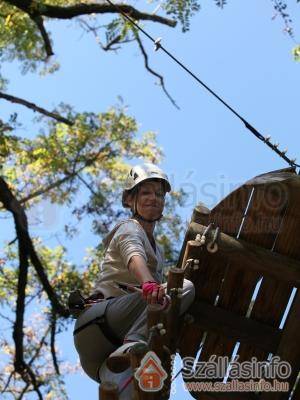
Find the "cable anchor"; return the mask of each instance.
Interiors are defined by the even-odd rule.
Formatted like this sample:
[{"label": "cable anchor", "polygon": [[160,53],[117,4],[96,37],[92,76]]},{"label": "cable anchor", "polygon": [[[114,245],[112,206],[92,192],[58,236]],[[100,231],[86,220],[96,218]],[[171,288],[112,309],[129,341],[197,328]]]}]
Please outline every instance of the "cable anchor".
[{"label": "cable anchor", "polygon": [[216,253],[218,250],[218,246],[217,242],[219,238],[220,233],[220,229],[221,228],[217,227],[214,233],[214,235],[213,240],[209,243],[207,244],[207,248],[208,252],[212,253]]},{"label": "cable anchor", "polygon": [[155,51],[159,50],[160,47],[161,49],[161,44],[162,38],[160,37],[158,38],[154,41],[154,47],[155,45],[154,50]]}]

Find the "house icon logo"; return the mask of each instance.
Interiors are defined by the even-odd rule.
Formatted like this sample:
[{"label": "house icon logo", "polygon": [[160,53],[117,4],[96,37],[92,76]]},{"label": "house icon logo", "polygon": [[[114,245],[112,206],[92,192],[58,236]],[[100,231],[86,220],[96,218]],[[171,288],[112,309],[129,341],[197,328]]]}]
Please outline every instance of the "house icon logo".
[{"label": "house icon logo", "polygon": [[136,371],[134,375],[138,382],[140,387],[143,391],[152,392],[156,392],[162,389],[164,382],[168,375],[162,366],[159,357],[152,351],[148,351],[142,360],[140,367]]}]

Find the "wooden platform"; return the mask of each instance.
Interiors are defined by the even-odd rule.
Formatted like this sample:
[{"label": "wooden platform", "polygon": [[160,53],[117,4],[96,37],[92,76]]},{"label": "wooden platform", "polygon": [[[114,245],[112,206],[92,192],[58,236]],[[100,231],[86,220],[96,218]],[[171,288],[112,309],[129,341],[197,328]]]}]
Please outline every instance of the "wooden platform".
[{"label": "wooden platform", "polygon": [[[190,376],[184,376],[185,383],[193,398],[201,400],[288,400],[300,400],[300,384],[296,384],[300,367],[300,177],[292,169],[285,169],[261,175],[247,182],[224,199],[212,211],[204,207],[196,207],[186,233],[177,268],[170,270],[168,281],[168,292],[172,299],[169,309],[164,310],[159,305],[148,307],[148,324],[150,335],[148,348],[132,350],[131,358],[130,385],[128,395],[110,380],[110,373],[105,379],[109,382],[101,384],[101,400],[133,399],[166,400],[170,397],[171,356],[178,348],[181,357],[194,357],[198,363],[213,360],[224,365],[217,377],[214,373],[207,377],[192,375],[200,368],[190,363],[184,373],[190,372]],[[142,357],[151,349],[157,354],[168,377],[159,392],[141,391],[132,373],[142,365]],[[251,366],[256,362],[264,362],[267,366],[280,360],[286,363],[285,367],[290,366],[290,374],[283,379],[276,375],[277,385],[284,384],[288,390],[267,391],[262,389],[267,385],[274,388],[274,379],[266,376],[266,369],[262,369],[262,377],[240,377],[236,379],[232,375],[234,367],[232,363],[233,356],[238,356],[238,363],[247,362]],[[193,281],[196,291],[196,298],[184,320],[178,318],[180,305],[180,291],[184,276]],[[218,251],[212,253],[207,246],[215,239]],[[252,385],[262,385],[255,390],[244,390],[250,379]],[[224,392],[224,384],[231,384],[231,390]],[[166,334],[161,337],[162,329],[157,327],[162,324]],[[153,335],[154,329],[161,334]]]},{"label": "wooden platform", "polygon": [[[194,283],[196,290],[196,300],[190,311],[195,321],[186,327],[180,346],[181,357],[188,356],[196,357],[201,346],[199,361],[208,361],[212,355],[231,358],[234,351],[239,355],[239,361],[249,361],[255,356],[260,362],[276,355],[291,364],[292,372],[288,379],[289,391],[272,393],[267,392],[249,393],[208,393],[190,391],[194,398],[203,400],[216,399],[289,399],[300,369],[300,295],[298,290],[300,283],[300,177],[290,168],[261,175],[247,182],[224,199],[212,210],[201,207],[195,209],[191,222],[187,231],[178,266],[184,269],[188,260],[199,260],[199,269],[195,270],[188,268],[186,273]],[[222,234],[219,239],[219,250],[213,254],[208,252],[205,245],[201,246],[195,239],[197,234],[201,235],[210,222],[216,227],[220,227]],[[285,323],[282,328],[282,321],[289,302],[291,305]],[[299,384],[292,399],[299,399]],[[217,380],[223,381],[224,375]],[[210,379],[213,384],[217,379]]]}]

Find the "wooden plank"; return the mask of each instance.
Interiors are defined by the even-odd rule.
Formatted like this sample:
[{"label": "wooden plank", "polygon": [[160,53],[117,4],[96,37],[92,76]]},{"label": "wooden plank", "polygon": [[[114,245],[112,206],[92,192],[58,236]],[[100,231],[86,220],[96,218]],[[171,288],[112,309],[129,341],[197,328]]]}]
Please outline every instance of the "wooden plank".
[{"label": "wooden plank", "polygon": [[[191,321],[189,323],[185,324],[184,329],[179,345],[180,353],[181,357],[195,356],[199,348],[203,334],[203,332],[200,328],[199,325]],[[191,222],[196,222],[205,224],[208,224],[210,211],[205,207],[196,207],[193,213],[192,217]],[[183,245],[177,266],[180,268],[184,267],[183,262],[184,255],[186,252],[187,241],[194,238],[194,234],[188,229],[185,236],[184,245]],[[192,280],[191,281],[195,283],[197,277],[192,275],[188,278]],[[191,254],[188,252],[186,256],[193,258],[199,256],[197,255]]]},{"label": "wooden plank", "polygon": [[[207,252],[205,248],[200,255],[200,267],[198,273],[198,277],[195,284],[197,299],[206,301],[210,303],[214,303],[219,292],[225,273],[225,269],[227,262],[226,258],[220,259],[213,254]],[[220,227],[221,231],[230,234],[233,232],[237,233],[243,218],[252,189],[243,187],[228,196],[218,205],[214,208],[209,216],[209,222],[214,222],[216,226]],[[236,207],[233,219],[232,215],[232,206],[234,203]]]},{"label": "wooden plank", "polygon": [[[197,300],[203,300],[209,303],[214,304],[224,278],[226,260],[218,261],[204,249],[201,254],[189,254],[188,258],[199,258],[199,268],[194,282]],[[213,216],[209,215],[209,219],[204,224],[206,225],[213,220],[220,227],[223,232],[230,234],[233,232],[237,233],[243,218],[251,193],[251,188],[241,187],[232,193],[223,200],[215,207]],[[197,353],[203,334],[204,333],[198,324],[192,323],[185,333],[183,343],[180,347],[180,355],[183,357],[188,355],[195,357]],[[196,400],[199,396],[199,393],[190,391],[190,393]],[[235,208],[234,218],[232,214],[233,204]]]},{"label": "wooden plank", "polygon": [[239,316],[233,312],[206,303],[201,301],[198,301],[192,305],[191,309],[189,310],[190,314],[194,316],[196,321],[198,321],[201,328],[206,331],[213,331],[218,334],[221,334],[238,341],[254,345],[255,344],[264,350],[270,352],[274,352],[278,347],[281,337],[281,331],[265,324],[262,324],[248,318]]},{"label": "wooden plank", "polygon": [[[282,186],[280,183],[280,190],[273,185],[273,189],[266,191],[266,186],[262,185],[256,186],[254,192],[250,206],[241,231],[240,237],[248,242],[250,242],[266,248],[272,248],[286,205],[286,197],[282,195]],[[239,265],[232,263],[236,267],[227,269],[218,304],[222,307],[233,311],[240,315],[245,315],[248,309],[253,292],[257,283],[260,278],[260,274],[252,271],[245,272]],[[201,356],[201,360],[208,360],[212,354],[223,357],[226,356],[230,357],[234,348],[236,342],[218,335],[210,334],[207,338]]]},{"label": "wooden plank", "polygon": [[[261,322],[267,323],[271,326],[278,327],[280,323],[291,294],[292,286],[270,278],[265,278],[263,281],[251,314],[251,318]],[[283,222],[274,247],[274,251],[284,254],[299,260],[300,258],[300,211],[299,206],[300,192],[300,188],[295,185],[289,189],[288,206]],[[239,351],[240,360],[243,361],[256,357],[260,360],[266,359],[267,354],[250,346],[242,345]],[[300,182],[300,177],[297,178]]]},{"label": "wooden plank", "polygon": [[[293,394],[292,400],[299,400],[300,398],[300,381],[299,379],[297,385]],[[300,375],[300,370],[299,373]]]},{"label": "wooden plank", "polygon": [[[278,348],[277,354],[281,359],[281,360],[289,362],[292,368],[292,372],[289,378],[283,381],[290,383],[290,390],[292,390],[299,372],[300,366],[300,348],[299,343],[300,321],[300,292],[298,291],[293,302],[286,324],[282,337],[281,341]],[[278,392],[274,393],[265,393],[261,395],[261,400],[287,400],[289,397],[289,393],[283,393]]]},{"label": "wooden plank", "polygon": [[[247,183],[241,188],[232,193],[217,206],[210,215],[210,222],[214,221],[220,227],[222,231],[232,235],[236,235],[239,229],[240,223],[243,217],[252,187],[258,185],[262,190],[256,190],[256,194],[252,206],[254,205],[253,212],[248,214],[243,229],[242,237],[252,242],[263,246],[270,249],[277,231],[285,204],[277,204],[277,207],[270,207],[269,201],[270,199],[272,204],[276,204],[276,194],[271,194],[270,198],[264,200],[264,185],[272,180],[277,181],[294,180],[294,174],[291,174],[291,169],[263,175]],[[232,270],[233,276],[229,275],[225,276],[225,282],[235,282],[235,286],[239,289],[237,294],[232,290],[225,291],[223,283],[221,298],[224,305],[233,310],[237,310],[240,315],[244,314],[248,307],[251,296],[256,283],[259,277],[257,274],[247,279],[243,279],[243,274],[237,268]],[[205,300],[207,296],[212,304],[219,292],[220,286],[224,279],[224,274],[220,270],[220,266],[223,270],[226,260],[223,261],[222,265],[210,264],[207,255],[205,252],[201,258],[201,264],[206,264],[195,283],[196,288],[197,298]],[[231,352],[235,342],[226,341],[227,350],[222,344],[222,351],[215,351],[212,353],[226,354]],[[220,336],[215,335],[215,343],[212,343],[211,349],[216,350],[216,346],[220,343]],[[214,287],[210,281],[216,278],[217,282]],[[196,398],[201,398],[195,393],[190,393]],[[215,277],[214,268],[219,273]],[[256,195],[262,192],[261,198]],[[211,267],[209,271],[204,271],[209,267]],[[207,289],[207,284],[209,284],[210,289]],[[239,302],[241,297],[244,301]],[[260,216],[261,221],[257,220]],[[249,286],[249,280],[252,282]],[[206,342],[206,351],[208,346]],[[208,274],[211,270],[212,274]],[[205,357],[201,356],[201,360]]]},{"label": "wooden plank", "polygon": [[[296,287],[300,287],[300,261],[260,247],[249,243],[243,240],[234,238],[226,234],[220,233],[218,241],[218,252],[213,256],[217,259],[226,257],[229,262],[234,262],[230,265],[239,265],[242,269],[251,270],[259,273],[264,276],[269,276],[282,282],[290,284]],[[196,234],[203,234],[206,228],[206,227],[200,224],[192,223],[189,228]],[[196,241],[189,241],[188,244],[195,247],[195,249],[201,245]],[[210,241],[214,235],[214,230],[207,235],[207,240]]]}]

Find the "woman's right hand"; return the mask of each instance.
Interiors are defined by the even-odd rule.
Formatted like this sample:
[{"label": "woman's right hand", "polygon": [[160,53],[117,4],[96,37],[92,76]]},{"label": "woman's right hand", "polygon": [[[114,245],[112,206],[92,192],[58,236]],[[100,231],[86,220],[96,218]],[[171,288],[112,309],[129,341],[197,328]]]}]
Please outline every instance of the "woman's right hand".
[{"label": "woman's right hand", "polygon": [[148,268],[144,258],[138,255],[131,256],[128,266],[130,272],[141,285],[142,289],[142,297],[146,300],[148,304],[164,304],[165,295],[166,295],[164,287],[155,281],[151,273]]},{"label": "woman's right hand", "polygon": [[163,286],[154,281],[147,281],[142,284],[142,297],[146,300],[148,304],[155,304],[160,303],[158,304],[163,304],[165,295],[165,290]]}]

